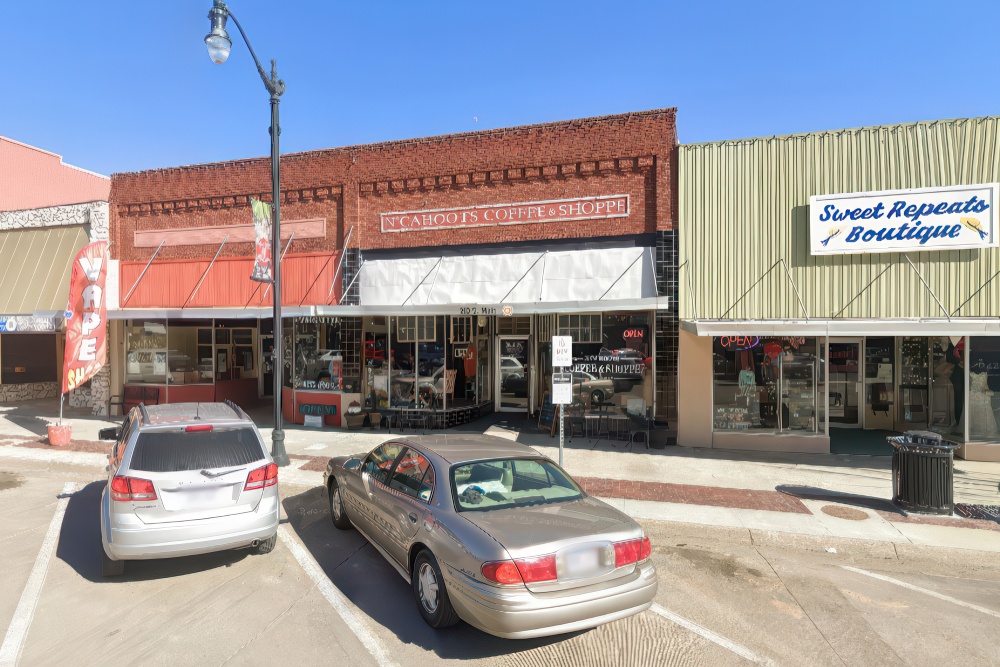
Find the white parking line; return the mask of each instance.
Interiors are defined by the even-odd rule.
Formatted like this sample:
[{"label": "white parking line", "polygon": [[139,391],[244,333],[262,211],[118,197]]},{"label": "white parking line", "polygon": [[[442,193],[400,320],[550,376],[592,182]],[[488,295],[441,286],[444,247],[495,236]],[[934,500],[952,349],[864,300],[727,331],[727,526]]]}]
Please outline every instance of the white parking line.
[{"label": "white parking line", "polygon": [[651,607],[652,611],[720,646],[758,665],[774,665],[771,660],[759,656],[750,650],[706,628],[675,614],[655,602]]},{"label": "white parking line", "polygon": [[386,667],[394,667],[394,663],[385,652],[382,646],[369,632],[355,612],[356,607],[336,588],[313,557],[288,531],[283,524],[279,529],[279,535],[282,542],[289,550],[303,569],[337,613],[370,653],[379,665]]},{"label": "white parking line", "polygon": [[938,599],[945,601],[995,617],[1000,618],[1000,612],[970,603],[923,588],[886,576],[871,572],[861,569],[848,566],[840,566],[844,569],[873,578],[897,585],[904,588],[925,594]]},{"label": "white parking line", "polygon": [[16,666],[39,599],[54,548],[58,540],[68,502],[68,496],[73,493],[76,487],[76,483],[65,483],[62,496],[57,502],[55,512],[52,518],[37,558],[29,576],[0,649],[0,667]]}]

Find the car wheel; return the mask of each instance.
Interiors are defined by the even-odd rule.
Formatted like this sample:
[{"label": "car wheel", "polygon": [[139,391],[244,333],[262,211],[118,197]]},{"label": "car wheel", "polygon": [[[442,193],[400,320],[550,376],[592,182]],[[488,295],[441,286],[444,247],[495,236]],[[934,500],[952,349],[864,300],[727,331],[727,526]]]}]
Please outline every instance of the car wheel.
[{"label": "car wheel", "polygon": [[111,577],[122,576],[124,573],[125,561],[121,560],[113,560],[109,558],[103,548],[101,548],[102,572],[102,577]]},{"label": "car wheel", "polygon": [[451,604],[446,591],[442,575],[434,557],[428,550],[422,550],[415,559],[411,576],[413,589],[419,612],[427,624],[433,628],[439,629],[451,626],[458,622],[459,618]]},{"label": "car wheel", "polygon": [[332,479],[330,483],[329,498],[331,519],[335,527],[342,530],[350,529],[352,525],[348,517],[339,486],[336,481]]},{"label": "car wheel", "polygon": [[270,553],[275,547],[277,539],[277,535],[276,533],[266,540],[259,542],[255,549],[255,553],[259,555]]},{"label": "car wheel", "polygon": [[601,390],[594,390],[591,394],[592,405],[593,404],[604,402],[605,398],[605,393]]}]

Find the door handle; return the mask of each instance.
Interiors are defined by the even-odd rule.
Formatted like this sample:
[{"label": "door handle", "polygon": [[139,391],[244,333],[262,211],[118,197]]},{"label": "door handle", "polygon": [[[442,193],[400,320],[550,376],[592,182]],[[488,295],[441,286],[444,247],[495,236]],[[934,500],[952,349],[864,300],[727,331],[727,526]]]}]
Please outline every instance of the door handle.
[{"label": "door handle", "polygon": [[408,517],[411,523],[416,524],[418,521],[418,517],[414,513],[410,513],[409,512]]}]

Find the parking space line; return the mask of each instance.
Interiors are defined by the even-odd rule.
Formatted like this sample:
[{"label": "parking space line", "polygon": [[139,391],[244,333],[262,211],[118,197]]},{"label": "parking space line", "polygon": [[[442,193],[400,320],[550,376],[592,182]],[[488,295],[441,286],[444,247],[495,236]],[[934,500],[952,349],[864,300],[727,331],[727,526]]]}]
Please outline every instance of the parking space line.
[{"label": "parking space line", "polygon": [[844,569],[873,578],[897,585],[904,588],[931,596],[941,600],[945,601],[995,617],[1000,618],[1000,612],[957,599],[931,590],[919,587],[909,583],[886,576],[849,566],[840,566]]},{"label": "parking space line", "polygon": [[772,661],[758,655],[751,650],[689,620],[677,615],[655,602],[650,610],[667,619],[736,654],[758,665],[773,665]]},{"label": "parking space line", "polygon": [[312,556],[288,531],[287,527],[283,525],[279,527],[279,536],[282,542],[289,550],[302,568],[348,627],[362,643],[378,664],[384,667],[394,667],[394,663],[388,656],[381,645],[369,632],[355,612],[355,607],[335,586]]},{"label": "parking space line", "polygon": [[0,649],[0,666],[5,667],[16,665],[23,647],[45,579],[49,563],[60,533],[69,498],[76,488],[76,483],[66,483],[51,520],[40,550],[29,576]]}]

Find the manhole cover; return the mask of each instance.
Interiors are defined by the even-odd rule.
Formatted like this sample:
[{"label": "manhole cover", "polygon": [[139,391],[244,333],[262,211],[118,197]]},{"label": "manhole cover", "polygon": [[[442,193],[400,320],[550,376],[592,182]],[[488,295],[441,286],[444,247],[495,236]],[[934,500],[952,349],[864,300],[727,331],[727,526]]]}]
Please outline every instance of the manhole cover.
[{"label": "manhole cover", "polygon": [[822,513],[838,518],[855,521],[861,521],[869,518],[868,514],[860,510],[836,505],[826,505],[821,508]]}]

